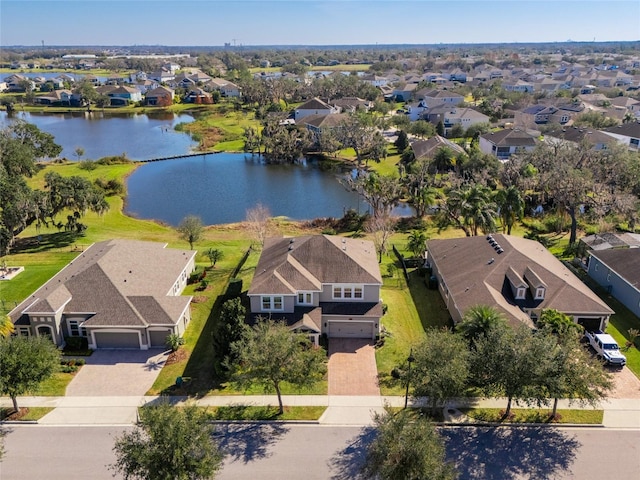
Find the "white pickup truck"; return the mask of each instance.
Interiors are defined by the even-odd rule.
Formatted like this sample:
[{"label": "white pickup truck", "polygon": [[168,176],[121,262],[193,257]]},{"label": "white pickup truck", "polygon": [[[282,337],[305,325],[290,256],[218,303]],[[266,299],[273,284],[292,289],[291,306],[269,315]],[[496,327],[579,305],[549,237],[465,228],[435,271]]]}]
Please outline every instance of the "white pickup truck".
[{"label": "white pickup truck", "polygon": [[585,330],[585,337],[591,346],[595,351],[598,357],[604,361],[608,365],[623,367],[626,363],[626,357],[621,353],[618,345],[613,337],[600,331],[590,332]]}]

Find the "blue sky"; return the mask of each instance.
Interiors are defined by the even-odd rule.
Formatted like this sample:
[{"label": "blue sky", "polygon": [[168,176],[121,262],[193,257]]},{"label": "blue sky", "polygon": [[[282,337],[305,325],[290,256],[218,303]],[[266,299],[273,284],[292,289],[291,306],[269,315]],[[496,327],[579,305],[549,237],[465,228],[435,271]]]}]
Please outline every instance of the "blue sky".
[{"label": "blue sky", "polygon": [[640,0],[470,0],[465,1],[407,0],[265,0],[261,1],[161,0],[0,0],[0,45],[70,45],[167,45],[220,46],[227,42],[245,45],[293,45],[480,43],[578,41],[626,41],[640,39]]}]

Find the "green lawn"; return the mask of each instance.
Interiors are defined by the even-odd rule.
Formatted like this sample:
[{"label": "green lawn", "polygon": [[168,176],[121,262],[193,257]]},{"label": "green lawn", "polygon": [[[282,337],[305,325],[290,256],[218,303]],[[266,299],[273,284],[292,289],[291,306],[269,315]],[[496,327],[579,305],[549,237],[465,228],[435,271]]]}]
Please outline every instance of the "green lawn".
[{"label": "green lawn", "polygon": [[38,387],[32,394],[36,396],[64,396],[68,385],[74,377],[76,373],[66,373],[58,372],[48,379],[41,383]]},{"label": "green lawn", "polygon": [[551,411],[546,409],[511,409],[513,417],[507,421],[503,419],[504,409],[494,408],[461,408],[460,410],[466,415],[473,419],[484,422],[501,423],[549,423],[572,424],[590,424],[597,425],[602,424],[604,410],[585,410],[579,409],[557,410],[557,419],[551,420]]},{"label": "green lawn", "polygon": [[[47,414],[53,410],[53,407],[28,407],[26,414],[16,420],[23,421],[36,421],[40,419]],[[13,413],[13,408],[0,408],[0,420],[4,419],[9,415]]]}]

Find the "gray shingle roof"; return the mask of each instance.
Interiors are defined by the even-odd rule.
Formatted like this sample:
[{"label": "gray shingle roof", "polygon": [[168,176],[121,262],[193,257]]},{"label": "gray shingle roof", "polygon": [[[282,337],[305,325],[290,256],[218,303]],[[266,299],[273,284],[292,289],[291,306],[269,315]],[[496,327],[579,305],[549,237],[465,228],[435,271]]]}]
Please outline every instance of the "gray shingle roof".
[{"label": "gray shingle roof", "polygon": [[316,235],[293,238],[267,238],[249,291],[249,295],[266,294],[293,294],[300,290],[321,290],[323,283],[348,283],[383,284],[373,243],[365,240],[325,235]]},{"label": "gray shingle roof", "polygon": [[592,252],[592,255],[596,257],[613,270],[621,277],[625,279],[628,283],[640,289],[640,248],[619,248]]},{"label": "gray shingle roof", "polygon": [[481,135],[481,138],[483,138],[498,146],[536,146],[536,138],[521,130],[517,129],[505,129],[503,130],[489,133]]},{"label": "gray shingle roof", "polygon": [[63,313],[94,313],[85,325],[97,325],[142,326],[155,323],[175,324],[190,301],[190,297],[169,297],[171,291],[179,276],[196,252],[187,250],[167,249],[163,243],[126,240],[110,240],[94,244],[88,248],[51,279],[9,313],[13,321],[17,321],[25,312],[52,312],[64,305]]}]

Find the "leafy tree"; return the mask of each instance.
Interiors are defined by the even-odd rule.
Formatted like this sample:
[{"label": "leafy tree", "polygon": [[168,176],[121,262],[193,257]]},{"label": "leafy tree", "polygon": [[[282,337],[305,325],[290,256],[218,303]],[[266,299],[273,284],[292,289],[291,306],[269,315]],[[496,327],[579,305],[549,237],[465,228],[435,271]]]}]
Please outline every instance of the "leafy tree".
[{"label": "leafy tree", "polygon": [[445,132],[444,127],[444,125],[442,121],[439,121],[436,126],[435,130],[438,135],[440,136],[444,136]]},{"label": "leafy tree", "polygon": [[483,336],[486,336],[488,332],[494,329],[502,329],[506,328],[506,319],[495,308],[485,305],[476,305],[466,311],[462,320],[455,328],[462,336],[472,346],[476,340]]},{"label": "leafy tree", "polygon": [[77,147],[74,151],[74,153],[78,159],[79,160],[85,154],[85,150],[81,147]]},{"label": "leafy tree", "polygon": [[499,214],[502,222],[503,231],[510,235],[512,228],[515,223],[516,219],[521,219],[524,212],[525,203],[519,189],[514,186],[511,186],[505,189],[498,190],[495,196],[496,204],[499,210]]},{"label": "leafy tree", "polygon": [[211,263],[211,266],[215,267],[216,263],[224,257],[224,253],[221,249],[210,248],[206,251],[206,255],[209,259]]},{"label": "leafy tree", "polygon": [[[581,346],[574,336],[565,337],[561,336],[557,337],[552,336],[549,343],[553,346],[547,353],[551,354],[549,361],[542,363],[545,367],[539,371],[540,378],[539,387],[543,389],[543,395],[548,399],[553,399],[552,417],[556,417],[559,398],[568,399],[570,404],[577,403],[582,406],[589,405],[595,408],[600,401],[606,398],[613,385],[613,381],[600,362]],[[542,333],[548,335],[548,331]]]},{"label": "leafy tree", "polygon": [[[336,130],[338,137],[344,148],[353,148],[356,155],[356,161],[359,163],[368,158],[368,153],[376,150],[375,146],[380,143],[380,139],[381,135],[377,131],[373,117],[368,114],[357,112],[349,115],[346,119],[342,120]],[[382,137],[382,141],[386,148],[386,142]]]},{"label": "leafy tree", "polygon": [[426,243],[428,238],[425,232],[421,230],[414,230],[409,234],[406,248],[412,253],[414,257],[421,257],[424,255],[426,248]]},{"label": "leafy tree", "polygon": [[203,230],[203,224],[201,220],[198,216],[192,215],[188,215],[182,220],[177,229],[180,235],[180,238],[186,241],[190,244],[190,249],[193,249],[193,244],[199,240],[202,234]]},{"label": "leafy tree", "polygon": [[421,159],[409,165],[407,174],[402,180],[405,195],[416,211],[416,217],[421,218],[425,216],[429,208],[436,204],[438,193],[433,185],[434,177],[429,174],[430,162],[425,159]]},{"label": "leafy tree", "polygon": [[596,151],[590,145],[583,143],[577,145],[569,142],[551,144],[547,143],[538,146],[534,151],[524,153],[522,162],[530,163],[536,168],[538,189],[555,203],[556,207],[567,213],[571,220],[569,244],[574,245],[577,239],[578,216],[582,208],[588,209],[592,218],[601,218],[605,215],[613,213],[632,214],[636,209],[637,196],[634,192],[638,184],[637,170],[638,160],[620,148]]},{"label": "leafy tree", "polygon": [[[213,338],[214,353],[219,363],[216,367],[220,365],[224,366],[225,360],[230,356],[232,344],[241,340],[246,326],[246,309],[243,305],[240,297],[224,301],[221,309],[220,316],[214,327]],[[236,359],[231,357],[230,362],[233,363]]]},{"label": "leafy tree", "polygon": [[210,480],[220,468],[223,456],[213,439],[214,429],[209,420],[205,411],[194,405],[179,408],[173,407],[166,401],[156,405],[140,408],[140,419],[134,431],[124,433],[116,438],[114,449],[117,461],[108,468],[128,479],[151,480]]},{"label": "leafy tree", "polygon": [[260,146],[260,136],[256,129],[252,127],[244,127],[244,151],[253,154],[257,149],[259,152]]},{"label": "leafy tree", "polygon": [[389,216],[392,210],[397,204],[401,196],[401,190],[399,181],[394,177],[379,175],[374,172],[365,173],[360,170],[357,176],[347,176],[344,182],[348,187],[355,191],[364,198],[371,207],[373,217],[382,217]]},{"label": "leafy tree", "polygon": [[453,465],[446,462],[444,443],[438,434],[432,423],[421,417],[417,418],[408,410],[403,410],[395,414],[389,411],[383,414],[376,414],[374,418],[376,429],[376,437],[368,447],[362,472],[365,478],[373,478],[383,480],[420,480],[424,479],[437,480],[453,480],[459,477]]},{"label": "leafy tree", "polygon": [[443,405],[450,399],[461,396],[467,387],[470,370],[469,362],[470,352],[464,338],[447,330],[437,330],[433,329],[428,331],[426,336],[418,346],[413,349],[414,365],[411,374],[410,383],[413,387],[413,396],[418,397],[428,397],[430,407],[434,412],[438,405]]},{"label": "leafy tree", "polygon": [[543,309],[537,322],[538,328],[563,337],[575,338],[579,336],[584,330],[582,326],[574,322],[572,318],[565,314],[555,309]]},{"label": "leafy tree", "polygon": [[410,123],[410,133],[417,136],[421,138],[425,138],[433,136],[435,132],[435,130],[432,124],[424,120],[417,120],[417,121]]},{"label": "leafy tree", "polygon": [[12,336],[5,338],[0,338],[0,394],[10,396],[15,411],[18,411],[17,397],[35,389],[40,383],[53,375],[60,366],[60,352],[48,336],[37,337],[33,336]]},{"label": "leafy tree", "polygon": [[326,372],[326,356],[323,350],[312,345],[307,335],[290,331],[286,324],[269,320],[261,319],[251,328],[246,328],[241,339],[231,345],[231,356],[236,359],[232,366],[234,377],[241,385],[250,385],[256,382],[267,388],[274,388],[278,397],[280,415],[284,412],[281,395],[282,382],[286,382],[301,387],[309,385],[321,379]]},{"label": "leafy tree", "polygon": [[553,350],[553,342],[549,336],[533,334],[532,330],[523,325],[516,328],[498,328],[490,329],[485,335],[480,337],[475,341],[471,356],[472,376],[474,384],[493,396],[506,396],[508,401],[504,417],[510,416],[513,399],[523,401],[527,404],[543,404],[547,397],[542,387],[542,378],[554,361]]}]

